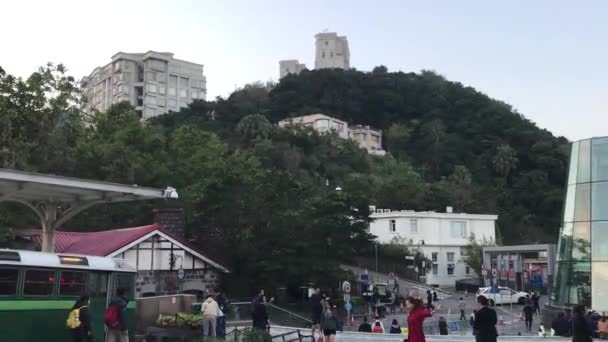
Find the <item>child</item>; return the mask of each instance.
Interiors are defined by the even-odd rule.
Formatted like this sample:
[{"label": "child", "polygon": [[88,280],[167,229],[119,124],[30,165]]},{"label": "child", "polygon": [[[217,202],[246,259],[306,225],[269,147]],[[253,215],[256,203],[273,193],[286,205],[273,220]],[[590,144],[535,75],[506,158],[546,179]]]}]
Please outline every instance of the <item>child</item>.
[{"label": "child", "polygon": [[439,319],[439,327],[440,335],[448,335],[448,328],[447,323],[444,317],[442,315]]}]

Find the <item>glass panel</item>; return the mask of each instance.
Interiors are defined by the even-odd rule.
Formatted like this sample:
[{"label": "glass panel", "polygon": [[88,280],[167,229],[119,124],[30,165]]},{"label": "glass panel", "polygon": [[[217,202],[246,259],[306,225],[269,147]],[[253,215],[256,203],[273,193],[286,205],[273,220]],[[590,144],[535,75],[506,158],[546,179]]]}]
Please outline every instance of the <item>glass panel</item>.
[{"label": "glass panel", "polygon": [[585,184],[578,184],[576,187],[576,194],[574,216],[574,221],[590,221],[590,182]]},{"label": "glass panel", "polygon": [[572,235],[573,223],[565,223],[559,240],[558,253],[558,261],[570,261],[572,256]]},{"label": "glass panel", "polygon": [[591,175],[593,181],[597,181],[608,180],[608,137],[603,138],[597,138],[592,140],[592,170]]},{"label": "glass panel", "polygon": [[569,168],[568,183],[569,184],[575,184],[577,179],[578,154],[579,150],[579,142],[576,142],[572,144],[570,160]]},{"label": "glass panel", "polygon": [[133,299],[134,297],[134,275],[128,274],[115,274],[114,277],[114,289],[113,293],[115,296],[117,288],[122,288],[126,290],[127,295],[129,299]]},{"label": "glass panel", "polygon": [[577,168],[578,169],[577,174],[577,183],[582,183],[590,181],[590,168],[591,140],[585,140],[580,142],[579,149],[579,156]]},{"label": "glass panel", "polygon": [[592,221],[601,220],[608,220],[608,182],[601,182],[597,183],[591,183],[592,189]]},{"label": "glass panel", "polygon": [[48,296],[52,294],[55,281],[55,271],[26,270],[25,276],[23,294],[27,296]]},{"label": "glass panel", "polygon": [[592,225],[592,255],[593,261],[608,261],[608,222],[593,222]]},{"label": "glass panel", "polygon": [[569,277],[570,295],[570,303],[577,304],[584,304],[590,307],[591,301],[591,263],[585,262],[579,262],[577,263],[573,263],[572,268],[572,273]]},{"label": "glass panel", "polygon": [[574,219],[574,207],[575,199],[576,185],[570,185],[567,189],[565,202],[564,213],[564,217],[563,221],[566,222],[572,222]]},{"label": "glass panel", "polygon": [[108,290],[108,282],[109,274],[107,273],[98,273],[97,275],[98,281],[97,286],[97,293],[99,296],[106,297]]},{"label": "glass panel", "polygon": [[0,295],[14,295],[17,293],[18,275],[18,269],[0,269]]},{"label": "glass panel", "polygon": [[557,270],[557,275],[555,278],[554,290],[552,293],[552,300],[554,304],[560,305],[564,305],[568,302],[570,286],[569,288],[568,283],[568,276],[571,270],[571,263],[563,262],[559,262]]},{"label": "glass panel", "polygon": [[593,285],[592,292],[593,308],[600,312],[608,310],[608,262],[593,262],[592,265],[592,279]]},{"label": "glass panel", "polygon": [[83,272],[76,272],[62,271],[60,275],[60,289],[59,294],[63,296],[78,296],[82,295],[86,293],[87,278],[87,274]]},{"label": "glass panel", "polygon": [[590,261],[590,251],[591,247],[590,236],[590,222],[580,222],[574,224],[573,229],[572,257],[573,261]]}]

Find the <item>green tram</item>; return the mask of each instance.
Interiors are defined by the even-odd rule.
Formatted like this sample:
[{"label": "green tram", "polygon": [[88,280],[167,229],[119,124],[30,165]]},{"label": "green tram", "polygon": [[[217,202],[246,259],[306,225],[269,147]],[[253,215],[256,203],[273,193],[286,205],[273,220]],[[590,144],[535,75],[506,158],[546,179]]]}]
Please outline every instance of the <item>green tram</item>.
[{"label": "green tram", "polygon": [[128,307],[130,329],[128,333],[133,334],[135,306],[134,298],[134,286],[136,271],[122,260],[95,256],[57,254],[28,251],[0,249],[0,341],[71,341],[70,331],[66,327],[66,320],[73,305],[80,296],[86,294],[91,297],[90,309],[93,331],[97,341],[104,341],[104,314],[111,297],[119,287],[125,288],[130,297]]}]

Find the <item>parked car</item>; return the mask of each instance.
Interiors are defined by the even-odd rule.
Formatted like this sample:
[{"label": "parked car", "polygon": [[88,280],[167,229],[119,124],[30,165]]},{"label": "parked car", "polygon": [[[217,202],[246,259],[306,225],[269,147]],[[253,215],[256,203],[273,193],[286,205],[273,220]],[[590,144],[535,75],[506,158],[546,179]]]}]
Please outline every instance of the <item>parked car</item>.
[{"label": "parked car", "polygon": [[518,292],[506,287],[482,287],[477,292],[476,297],[483,296],[487,298],[491,306],[498,304],[509,304],[513,303],[520,304],[525,304],[526,296],[529,295],[525,292]]}]

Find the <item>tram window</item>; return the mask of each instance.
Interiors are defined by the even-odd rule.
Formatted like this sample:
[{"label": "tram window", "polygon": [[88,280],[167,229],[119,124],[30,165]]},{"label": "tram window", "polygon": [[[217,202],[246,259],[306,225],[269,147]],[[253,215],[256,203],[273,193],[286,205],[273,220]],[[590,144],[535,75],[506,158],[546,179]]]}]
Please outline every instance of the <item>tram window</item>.
[{"label": "tram window", "polygon": [[87,274],[83,272],[78,272],[62,271],[60,275],[60,285],[59,294],[62,296],[80,296],[86,292],[87,278]]},{"label": "tram window", "polygon": [[134,297],[134,275],[130,274],[115,274],[114,290],[113,293],[114,294],[116,293],[116,289],[120,288],[124,288],[126,291],[127,295],[130,299]]},{"label": "tram window", "polygon": [[17,269],[0,269],[0,295],[15,295],[17,292],[18,277],[18,273],[19,273]]},{"label": "tram window", "polygon": [[47,296],[52,295],[55,281],[55,271],[30,270],[26,270],[25,274],[23,294],[27,296]]}]

